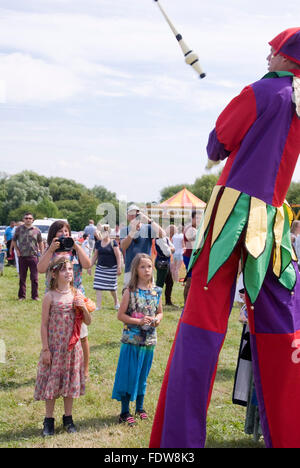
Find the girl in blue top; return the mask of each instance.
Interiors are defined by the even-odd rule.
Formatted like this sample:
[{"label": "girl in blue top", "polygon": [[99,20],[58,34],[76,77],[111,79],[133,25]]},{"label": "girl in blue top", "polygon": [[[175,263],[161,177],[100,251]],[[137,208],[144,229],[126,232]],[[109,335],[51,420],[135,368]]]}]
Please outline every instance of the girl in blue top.
[{"label": "girl in blue top", "polygon": [[144,398],[146,390],[147,378],[151,368],[157,337],[156,329],[163,317],[161,298],[162,289],[153,285],[153,266],[151,258],[146,254],[136,254],[131,266],[131,280],[124,292],[118,313],[118,319],[124,323],[119,359],[115,379],[112,398],[121,401],[121,413],[119,419],[120,423],[125,422],[132,426],[136,422],[129,410],[130,401],[136,401],[136,414],[142,419],[147,419],[147,414],[143,406]]}]

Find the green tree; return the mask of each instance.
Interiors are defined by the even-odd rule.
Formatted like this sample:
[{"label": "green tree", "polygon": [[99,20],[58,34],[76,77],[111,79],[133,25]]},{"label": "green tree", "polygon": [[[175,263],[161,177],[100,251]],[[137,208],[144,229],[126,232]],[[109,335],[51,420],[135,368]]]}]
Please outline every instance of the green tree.
[{"label": "green tree", "polygon": [[60,213],[58,208],[54,202],[48,198],[44,198],[36,207],[36,216],[39,218],[47,217],[48,218],[56,218],[60,217]]},{"label": "green tree", "polygon": [[197,178],[194,183],[191,187],[190,189],[193,194],[202,200],[207,203],[208,202],[211,195],[211,193],[219,177],[218,175],[212,174],[207,174],[209,175],[204,175],[200,178]]},{"label": "green tree", "polygon": [[[76,219],[76,213],[80,213],[80,205],[78,200],[60,200],[55,203],[60,213],[60,218],[67,219],[71,226],[72,230],[81,230],[76,228],[72,223],[73,220]],[[77,225],[77,220],[76,222],[76,227]]]},{"label": "green tree", "polygon": [[117,201],[116,193],[108,191],[106,188],[100,185],[101,186],[94,186],[90,191],[91,194],[101,202]]},{"label": "green tree", "polygon": [[10,176],[0,171],[0,216],[1,224],[7,224],[12,217],[15,219],[21,219],[25,211],[30,211],[34,214],[35,218],[42,217],[67,218],[71,225],[72,229],[81,230],[87,223],[89,218],[97,218],[96,214],[97,206],[102,203],[110,203],[115,207],[114,211],[118,217],[119,206],[116,194],[99,185],[89,189],[83,185],[72,180],[61,177],[53,177],[49,178],[40,175],[32,171],[23,171],[23,172]]},{"label": "green tree", "polygon": [[4,209],[7,213],[25,204],[34,205],[40,203],[43,199],[48,198],[52,199],[50,195],[49,188],[46,186],[41,185],[41,183],[45,182],[46,178],[29,171],[24,171],[20,173],[12,176],[5,180],[6,199],[3,205]]},{"label": "green tree", "polygon": [[71,211],[77,212],[75,211],[80,211],[80,205],[78,200],[71,200],[68,199],[64,200],[60,200],[56,202],[55,203],[60,212],[66,211],[73,212]]},{"label": "green tree", "polygon": [[25,212],[31,212],[36,220],[38,218],[37,214],[37,204],[25,203],[19,206],[19,207],[9,211],[5,225],[6,224],[8,224],[11,220],[20,221],[23,219]]},{"label": "green tree", "polygon": [[65,200],[65,199],[69,200],[72,199],[79,200],[82,194],[83,193],[87,193],[88,189],[83,185],[78,183],[73,180],[58,177],[54,177],[49,179],[49,192],[54,201]]},{"label": "green tree", "polygon": [[0,172],[0,224],[7,224],[6,221],[7,213],[5,209],[5,202],[7,197],[6,184],[5,186],[8,176],[5,172]]},{"label": "green tree", "polygon": [[286,198],[289,204],[300,204],[300,182],[291,182]]},{"label": "green tree", "polygon": [[78,231],[83,230],[88,223],[89,219],[93,219],[97,222],[96,216],[96,212],[99,201],[94,196],[87,193],[84,193],[78,201],[79,209],[78,211],[69,212],[68,220],[72,230],[76,230]]}]

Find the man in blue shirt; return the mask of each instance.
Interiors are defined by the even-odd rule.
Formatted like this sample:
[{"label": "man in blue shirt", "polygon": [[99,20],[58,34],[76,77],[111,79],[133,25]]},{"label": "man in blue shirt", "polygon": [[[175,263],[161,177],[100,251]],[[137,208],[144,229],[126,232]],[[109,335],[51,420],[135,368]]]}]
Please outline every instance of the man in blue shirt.
[{"label": "man in blue shirt", "polygon": [[87,225],[84,229],[84,234],[86,234],[91,238],[93,238],[95,232],[97,228],[96,227],[94,224],[94,220],[90,219],[89,221],[89,225]]},{"label": "man in blue shirt", "polygon": [[6,227],[4,235],[4,240],[6,244],[7,251],[8,265],[14,265],[14,259],[9,259],[10,255],[9,257],[10,246],[14,235],[15,229],[15,221],[11,221],[9,226],[7,227]]},{"label": "man in blue shirt", "polygon": [[94,224],[94,220],[90,219],[89,221],[89,225],[87,225],[84,229],[84,235],[85,233],[88,237],[88,242],[90,252],[89,255],[90,257],[92,253],[95,245],[95,240],[94,236],[97,229],[95,225]]},{"label": "man in blue shirt", "polygon": [[148,216],[140,212],[138,205],[130,205],[127,211],[128,226],[121,229],[120,233],[121,249],[123,252],[125,259],[124,287],[128,285],[131,276],[130,269],[133,258],[139,253],[145,253],[151,256],[152,239],[158,237],[164,237],[166,234],[158,224],[151,220]]}]

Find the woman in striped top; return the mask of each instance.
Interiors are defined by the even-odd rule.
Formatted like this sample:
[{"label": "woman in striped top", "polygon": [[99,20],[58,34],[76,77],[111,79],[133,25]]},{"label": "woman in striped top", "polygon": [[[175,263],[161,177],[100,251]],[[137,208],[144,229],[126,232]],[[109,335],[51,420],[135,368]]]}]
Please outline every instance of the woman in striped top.
[{"label": "woman in striped top", "polygon": [[93,286],[96,291],[97,309],[95,310],[100,310],[102,302],[102,291],[110,291],[114,300],[115,309],[118,310],[119,304],[117,294],[117,276],[121,274],[121,253],[116,241],[110,239],[110,225],[102,225],[100,229],[101,235],[101,240],[96,241],[94,254],[92,260],[92,266],[97,262],[94,279],[94,284]]}]

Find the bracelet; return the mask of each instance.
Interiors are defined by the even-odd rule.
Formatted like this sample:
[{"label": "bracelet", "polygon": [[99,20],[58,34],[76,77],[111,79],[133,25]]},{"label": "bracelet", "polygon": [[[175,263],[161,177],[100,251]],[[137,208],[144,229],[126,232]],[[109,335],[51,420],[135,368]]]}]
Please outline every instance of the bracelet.
[{"label": "bracelet", "polygon": [[47,349],[43,349],[42,352],[45,352],[50,351],[49,348],[45,348]]}]

